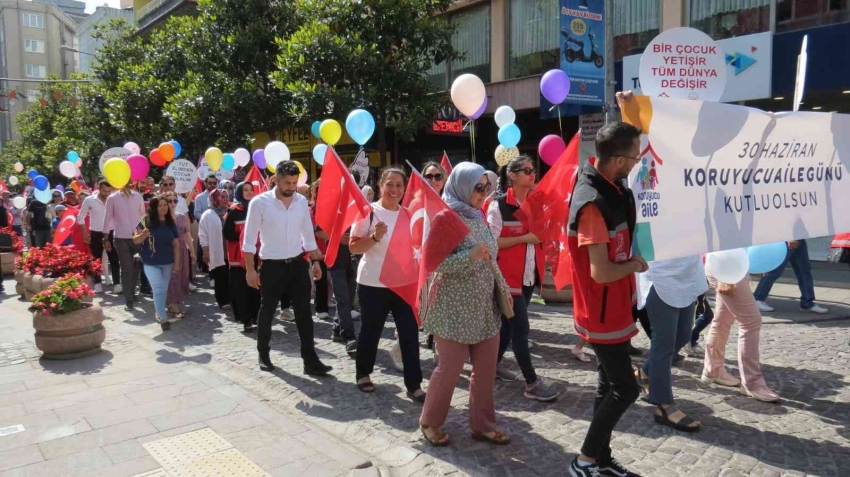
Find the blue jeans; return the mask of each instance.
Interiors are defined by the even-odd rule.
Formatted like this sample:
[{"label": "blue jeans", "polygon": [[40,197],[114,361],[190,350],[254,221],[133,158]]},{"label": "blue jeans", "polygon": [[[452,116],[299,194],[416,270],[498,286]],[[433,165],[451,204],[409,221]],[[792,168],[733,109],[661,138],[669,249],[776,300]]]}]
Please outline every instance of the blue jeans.
[{"label": "blue jeans", "polygon": [[535,384],[537,376],[531,360],[528,344],[528,338],[530,327],[527,309],[531,299],[533,287],[523,286],[523,296],[514,296],[513,308],[515,316],[509,320],[502,315],[501,319],[502,323],[501,327],[498,359],[500,363],[509,344],[512,344],[513,351],[518,364],[528,385]]},{"label": "blue jeans", "polygon": [[667,405],[673,403],[672,381],[671,369],[674,355],[690,341],[695,307],[695,302],[684,308],[675,308],[665,303],[658,295],[653,285],[646,301],[646,309],[651,323],[652,333],[651,345],[648,357],[642,370],[649,376],[649,392],[648,401],[657,405]]},{"label": "blue jeans", "polygon": [[152,265],[144,264],[144,272],[151,286],[156,313],[158,321],[163,321],[167,319],[167,306],[166,302],[168,286],[172,272],[173,264],[161,265]]},{"label": "blue jeans", "polygon": [[815,298],[813,277],[811,271],[811,267],[806,240],[800,240],[797,248],[789,251],[784,262],[776,269],[766,274],[759,282],[754,294],[755,300],[764,302],[767,298],[775,281],[782,275],[789,261],[791,264],[797,279],[799,288],[801,293],[800,306],[803,309],[809,309],[813,307]]}]

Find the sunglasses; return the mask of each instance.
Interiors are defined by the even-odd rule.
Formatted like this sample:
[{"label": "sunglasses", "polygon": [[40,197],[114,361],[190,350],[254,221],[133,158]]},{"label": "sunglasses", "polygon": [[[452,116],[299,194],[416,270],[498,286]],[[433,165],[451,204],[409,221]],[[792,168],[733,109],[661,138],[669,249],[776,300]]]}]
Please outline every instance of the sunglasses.
[{"label": "sunglasses", "polygon": [[517,173],[521,172],[525,174],[525,175],[529,175],[536,174],[536,172],[534,168],[530,167],[525,167],[527,168],[522,168],[511,171]]},{"label": "sunglasses", "polygon": [[436,173],[434,174],[427,174],[423,175],[424,178],[430,181],[440,181],[444,178],[442,173]]},{"label": "sunglasses", "polygon": [[176,204],[178,201],[175,199],[170,199],[166,201],[168,202],[166,203],[172,204]]},{"label": "sunglasses", "polygon": [[62,196],[58,195],[53,195],[52,198],[59,198]]},{"label": "sunglasses", "polygon": [[216,182],[207,182],[206,185],[211,186],[216,186],[219,184]]},{"label": "sunglasses", "polygon": [[165,187],[173,187],[175,184],[172,182],[167,182],[160,184]]},{"label": "sunglasses", "polygon": [[485,193],[490,192],[490,191],[492,187],[491,183],[489,181],[485,183],[477,183],[474,187],[474,191],[480,193]]}]

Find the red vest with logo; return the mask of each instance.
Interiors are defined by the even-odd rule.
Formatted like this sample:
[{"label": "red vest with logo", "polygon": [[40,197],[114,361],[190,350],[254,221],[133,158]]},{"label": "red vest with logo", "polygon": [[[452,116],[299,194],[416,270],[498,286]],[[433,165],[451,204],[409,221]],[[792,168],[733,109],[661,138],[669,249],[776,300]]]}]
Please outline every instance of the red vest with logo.
[{"label": "red vest with logo", "polygon": [[[519,244],[512,247],[499,250],[497,256],[498,265],[510,289],[510,293],[514,296],[522,295],[523,280],[527,251],[527,244]],[[515,237],[527,234],[530,230],[517,220],[514,214],[519,208],[514,193],[513,188],[509,188],[506,194],[501,196],[496,199],[503,222],[500,237]],[[535,244],[535,284],[540,285],[543,281],[543,274],[545,270],[545,255],[542,244]]]},{"label": "red vest with logo", "polygon": [[624,263],[630,259],[631,241],[636,219],[635,204],[631,190],[612,183],[600,175],[593,166],[587,165],[578,178],[571,201],[570,208],[568,244],[573,261],[574,320],[577,333],[589,342],[601,344],[619,344],[627,341],[638,332],[632,314],[632,307],[635,302],[636,287],[634,274],[630,274],[613,283],[599,284],[591,277],[588,247],[578,247],[578,224],[585,206],[591,203],[597,207],[605,221],[609,236],[608,257],[611,262]]}]

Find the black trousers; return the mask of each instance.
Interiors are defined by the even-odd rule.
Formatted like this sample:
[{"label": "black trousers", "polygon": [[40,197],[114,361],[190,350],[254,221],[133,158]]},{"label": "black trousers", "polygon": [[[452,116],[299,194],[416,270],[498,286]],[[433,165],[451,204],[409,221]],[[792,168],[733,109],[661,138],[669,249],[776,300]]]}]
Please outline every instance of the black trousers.
[{"label": "black trousers", "polygon": [[639,387],[634,375],[629,354],[630,341],[618,344],[610,345],[590,343],[597,357],[598,367],[598,382],[593,417],[581,451],[585,455],[595,459],[600,462],[605,462],[611,459],[611,451],[610,444],[612,432],[618,422],[627,409],[635,402],[639,395]]},{"label": "black trousers", "polygon": [[315,350],[313,322],[310,310],[310,296],[311,286],[309,273],[310,263],[298,257],[290,260],[263,260],[260,269],[261,291],[261,306],[258,319],[258,332],[257,347],[259,352],[269,352],[270,346],[272,321],[281,295],[285,292],[291,300],[293,307],[301,345],[301,356],[306,365],[319,362],[318,356]]},{"label": "black trousers", "polygon": [[[110,244],[110,249],[107,253],[109,261],[113,284],[117,285],[121,283],[120,264],[117,253],[114,246],[113,237],[113,232],[109,231],[108,240]],[[92,256],[96,259],[101,259],[104,251],[103,243],[104,233],[96,231],[91,231],[90,236],[90,249]],[[102,279],[100,275],[94,277],[95,283],[101,283]]]},{"label": "black trousers", "polygon": [[260,291],[247,285],[245,268],[239,267],[229,267],[229,281],[231,301],[233,313],[236,321],[245,324],[255,324],[257,323],[261,297]]},{"label": "black trousers", "polygon": [[316,313],[328,313],[329,309],[328,304],[328,269],[323,260],[319,262],[322,272],[321,280],[315,280],[315,294],[314,307]]},{"label": "black trousers", "polygon": [[223,265],[210,270],[211,277],[214,281],[214,293],[217,304],[220,308],[231,303],[228,275],[228,265]]},{"label": "black trousers", "polygon": [[400,297],[388,288],[359,285],[358,292],[361,305],[361,327],[358,343],[356,362],[356,375],[357,379],[368,376],[373,372],[379,343],[388,315],[391,311],[398,331],[404,369],[404,379],[407,390],[411,392],[421,388],[422,376],[419,356],[418,327],[412,308]]},{"label": "black trousers", "polygon": [[646,308],[638,310],[636,304],[632,310],[635,321],[639,321],[647,337],[651,339],[652,332],[649,317]]}]

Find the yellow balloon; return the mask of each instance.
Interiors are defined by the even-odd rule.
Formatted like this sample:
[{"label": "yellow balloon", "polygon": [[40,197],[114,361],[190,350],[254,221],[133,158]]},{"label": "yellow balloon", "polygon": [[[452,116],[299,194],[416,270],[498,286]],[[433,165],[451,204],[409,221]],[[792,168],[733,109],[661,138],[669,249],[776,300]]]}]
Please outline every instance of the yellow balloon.
[{"label": "yellow balloon", "polygon": [[125,187],[129,181],[131,176],[131,170],[128,164],[124,159],[118,158],[111,158],[106,161],[103,166],[104,176],[111,186],[117,189],[121,189]]},{"label": "yellow balloon", "polygon": [[267,164],[267,170],[272,173],[275,173],[276,171],[276,169],[272,164],[268,163]]},{"label": "yellow balloon", "polygon": [[223,162],[223,152],[219,148],[211,147],[206,150],[205,154],[205,158],[208,166],[213,172],[217,172],[220,169]]},{"label": "yellow balloon", "polygon": [[320,126],[320,133],[321,139],[330,145],[335,145],[340,140],[342,133],[341,125],[335,120],[329,119],[322,122]]}]

